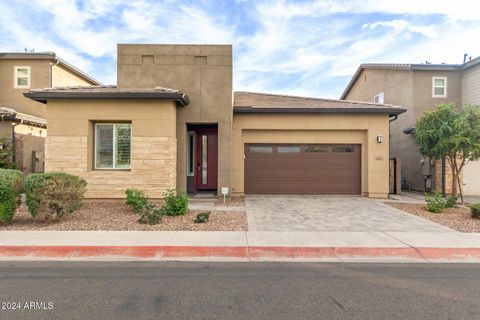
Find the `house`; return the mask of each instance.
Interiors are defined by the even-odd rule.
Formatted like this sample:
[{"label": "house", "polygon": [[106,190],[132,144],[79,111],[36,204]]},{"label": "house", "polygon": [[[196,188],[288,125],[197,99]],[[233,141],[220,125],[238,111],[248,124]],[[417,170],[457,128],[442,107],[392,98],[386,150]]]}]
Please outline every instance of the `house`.
[{"label": "house", "polygon": [[117,85],[61,88],[32,89],[24,95],[46,105],[49,133],[46,139],[46,171],[62,171],[81,176],[88,181],[87,198],[122,198],[127,187],[142,188],[151,198],[160,198],[166,189],[173,188],[191,193],[228,191],[230,195],[257,194],[350,194],[380,197],[388,197],[389,121],[405,110],[401,107],[381,104],[242,92],[232,93],[232,47],[228,45],[161,45],[119,44],[118,48]]},{"label": "house", "polygon": [[40,53],[0,53],[0,137],[4,140],[12,141],[15,148],[13,159],[18,168],[26,172],[43,172],[44,154],[44,141],[47,134],[46,111],[45,105],[24,97],[23,93],[28,92],[30,88],[60,86],[83,85],[96,85],[101,84],[51,52],[44,52]]},{"label": "house", "polygon": [[[480,105],[480,57],[461,64],[361,64],[342,94],[341,99],[395,104],[404,106],[408,111],[391,124],[391,147],[390,154],[392,158],[400,158],[401,168],[401,176],[409,181],[413,189],[421,191],[432,190],[451,192],[451,172],[448,165],[441,161],[433,162],[421,156],[410,132],[416,122],[425,111],[432,109],[435,105],[443,103],[454,103],[458,106],[470,104],[475,105]],[[464,195],[480,195],[480,162],[474,162],[466,165],[463,172]]]}]

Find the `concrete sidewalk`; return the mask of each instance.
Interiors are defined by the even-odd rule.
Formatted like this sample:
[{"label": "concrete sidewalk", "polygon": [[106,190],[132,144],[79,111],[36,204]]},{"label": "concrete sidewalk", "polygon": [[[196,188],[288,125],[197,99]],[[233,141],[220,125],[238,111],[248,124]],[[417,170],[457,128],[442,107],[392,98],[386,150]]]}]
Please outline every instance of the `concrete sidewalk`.
[{"label": "concrete sidewalk", "polygon": [[305,261],[360,262],[463,262],[480,263],[480,234],[452,232],[424,232],[420,233],[406,232],[181,232],[149,231],[0,231],[0,260],[84,260],[192,260],[237,261]]}]

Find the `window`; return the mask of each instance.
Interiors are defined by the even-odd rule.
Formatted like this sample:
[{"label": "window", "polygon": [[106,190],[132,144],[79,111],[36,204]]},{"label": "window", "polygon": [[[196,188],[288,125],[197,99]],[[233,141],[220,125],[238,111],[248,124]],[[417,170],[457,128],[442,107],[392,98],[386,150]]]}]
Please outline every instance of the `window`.
[{"label": "window", "polygon": [[335,153],[352,153],[354,152],[354,148],[350,146],[333,146],[332,151]]},{"label": "window", "polygon": [[251,146],[249,147],[250,153],[272,153],[273,151],[273,147],[271,146]]},{"label": "window", "polygon": [[383,104],[384,102],[384,93],[382,92],[380,93],[374,97],[374,103]]},{"label": "window", "polygon": [[14,66],[14,88],[30,88],[30,70],[31,72],[30,66]]},{"label": "window", "polygon": [[95,169],[130,169],[131,155],[131,124],[123,123],[95,123]]},{"label": "window", "polygon": [[194,176],[194,159],[195,145],[194,140],[195,142],[195,136],[194,132],[188,132],[187,135],[187,176]]},{"label": "window", "polygon": [[447,77],[432,77],[432,97],[447,97]]},{"label": "window", "polygon": [[277,148],[277,152],[280,153],[300,153],[300,146],[278,146]]}]

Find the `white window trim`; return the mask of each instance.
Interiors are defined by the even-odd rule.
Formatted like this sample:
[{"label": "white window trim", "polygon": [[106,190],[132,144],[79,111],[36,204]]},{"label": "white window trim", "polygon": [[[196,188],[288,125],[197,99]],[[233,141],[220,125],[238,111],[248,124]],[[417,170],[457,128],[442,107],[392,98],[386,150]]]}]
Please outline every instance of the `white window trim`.
[{"label": "white window trim", "polygon": [[[447,77],[443,77],[435,76],[433,77],[432,78],[432,97],[435,98],[446,98],[447,96],[447,89],[448,85],[447,81]],[[435,84],[435,80],[438,80],[436,79],[443,80],[444,80],[444,87],[443,85],[444,90],[444,94],[442,95],[436,95],[435,92],[435,88],[436,88]],[[438,88],[440,88],[439,86]]]},{"label": "white window trim", "polygon": [[[30,88],[31,84],[31,67],[29,66],[14,66],[14,80],[13,78],[14,84],[14,88],[17,89],[26,89]],[[28,77],[28,84],[26,85],[18,85],[18,69],[27,69]]]},{"label": "white window trim", "polygon": [[[186,166],[187,176],[194,176],[195,170],[195,155],[196,151],[195,140],[195,132],[193,131],[188,131],[187,134],[187,155],[186,157],[187,161]],[[190,173],[189,170],[190,155],[189,148],[188,144],[190,140],[190,136],[194,137],[193,138],[193,155],[192,153],[193,160],[192,158],[193,164],[192,170]]]},{"label": "white window trim", "polygon": [[[116,168],[116,163],[115,159],[116,153],[116,125],[129,124],[130,124],[130,131],[131,129],[131,124],[129,123],[119,123],[101,122],[97,122],[99,123],[95,123],[94,144],[95,145],[94,152],[94,164],[93,166],[95,170],[131,170],[131,161],[129,167]],[[113,125],[113,148],[112,161],[113,167],[111,168],[97,168],[97,164],[96,160],[97,156],[97,133],[98,131],[96,127],[100,125]],[[131,160],[131,154],[130,156],[130,162]]]},{"label": "white window trim", "polygon": [[[384,92],[382,92],[374,96],[373,102],[376,103],[383,104],[384,102]],[[379,98],[380,102],[377,102],[375,101],[377,97]]]}]

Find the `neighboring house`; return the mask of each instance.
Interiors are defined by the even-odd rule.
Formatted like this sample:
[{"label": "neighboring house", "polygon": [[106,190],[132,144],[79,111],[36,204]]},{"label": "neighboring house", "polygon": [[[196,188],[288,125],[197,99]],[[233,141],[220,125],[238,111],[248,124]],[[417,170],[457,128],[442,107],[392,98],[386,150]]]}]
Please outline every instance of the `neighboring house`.
[{"label": "neighboring house", "polygon": [[87,198],[122,198],[127,187],[136,187],[145,190],[151,198],[160,198],[169,187],[194,193],[205,192],[220,193],[222,188],[229,188],[229,194],[355,194],[376,197],[388,197],[389,123],[391,117],[404,112],[403,108],[389,105],[244,92],[232,93],[232,47],[228,45],[118,45],[117,86],[108,86],[44,89],[32,90],[24,95],[34,100],[46,104],[49,132],[46,142],[46,171],[63,171],[83,177],[88,181]]},{"label": "neighboring house", "polygon": [[23,93],[27,92],[32,88],[43,88],[55,86],[88,85],[99,85],[100,83],[50,52],[43,53],[0,53],[0,136],[13,140],[16,151],[13,156],[18,168],[26,172],[43,172],[44,154],[44,141],[47,134],[46,111],[45,105],[24,97]]},{"label": "neighboring house", "polygon": [[[414,189],[421,191],[432,189],[442,191],[451,192],[451,172],[449,166],[441,161],[428,161],[421,156],[415,143],[410,130],[425,111],[430,110],[437,104],[446,103],[454,103],[458,106],[469,104],[480,105],[480,57],[462,64],[361,64],[341,96],[341,100],[352,100],[394,104],[404,106],[408,111],[391,124],[391,147],[390,152],[392,158],[400,158],[401,166],[401,176],[409,181]],[[475,162],[467,165],[464,170],[463,174],[464,194],[480,195],[480,162]]]}]

